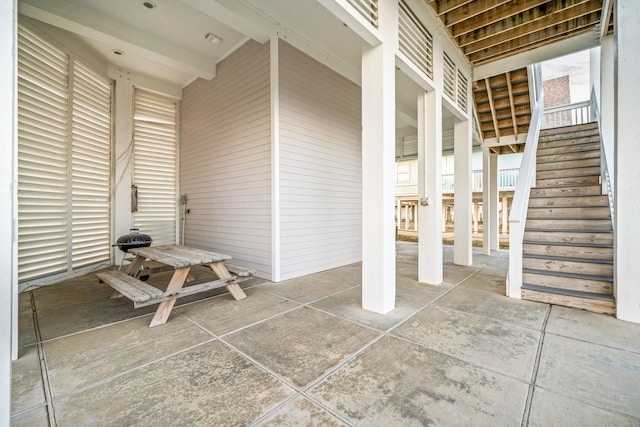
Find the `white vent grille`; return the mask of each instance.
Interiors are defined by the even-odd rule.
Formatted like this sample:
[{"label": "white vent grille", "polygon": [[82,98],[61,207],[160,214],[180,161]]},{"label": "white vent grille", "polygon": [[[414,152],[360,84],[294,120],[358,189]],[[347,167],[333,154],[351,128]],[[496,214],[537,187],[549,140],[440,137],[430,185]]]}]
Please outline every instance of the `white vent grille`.
[{"label": "white vent grille", "polygon": [[406,4],[404,0],[399,2],[399,50],[421,70],[430,78],[433,79],[433,37],[416,16]]},{"label": "white vent grille", "polygon": [[462,71],[458,70],[457,75],[457,103],[460,108],[465,112],[467,112],[467,84],[468,86],[467,80],[461,72]]},{"label": "white vent grille", "polygon": [[378,0],[348,0],[349,4],[351,4],[360,14],[362,16],[375,27],[378,28]]},{"label": "white vent grille", "polygon": [[137,89],[135,95],[134,136],[134,183],[138,188],[138,210],[134,214],[134,225],[144,233],[151,236],[155,245],[176,243],[177,194],[176,185],[177,168],[176,164],[177,144],[177,106],[175,101]]},{"label": "white vent grille", "polygon": [[456,67],[454,63],[446,54],[443,54],[444,64],[443,70],[444,84],[444,93],[453,101],[456,97]]}]

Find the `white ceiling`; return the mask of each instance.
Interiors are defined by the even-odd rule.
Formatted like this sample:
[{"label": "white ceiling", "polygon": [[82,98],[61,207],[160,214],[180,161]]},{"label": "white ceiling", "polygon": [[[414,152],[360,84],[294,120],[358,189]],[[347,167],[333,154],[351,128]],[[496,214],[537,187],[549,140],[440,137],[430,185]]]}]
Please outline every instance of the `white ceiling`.
[{"label": "white ceiling", "polygon": [[[214,79],[217,63],[250,39],[264,43],[275,34],[356,83],[360,82],[361,39],[316,0],[150,0],[157,7],[150,9],[144,6],[145,0],[19,0],[19,12],[23,15],[73,34],[81,42],[114,66],[145,75],[182,87],[197,78]],[[417,92],[421,89],[399,71],[397,76],[397,127],[415,126]],[[205,40],[206,33],[212,33],[223,39],[218,45]],[[445,111],[445,129],[453,118]],[[123,55],[114,55],[113,50],[123,51]]]}]

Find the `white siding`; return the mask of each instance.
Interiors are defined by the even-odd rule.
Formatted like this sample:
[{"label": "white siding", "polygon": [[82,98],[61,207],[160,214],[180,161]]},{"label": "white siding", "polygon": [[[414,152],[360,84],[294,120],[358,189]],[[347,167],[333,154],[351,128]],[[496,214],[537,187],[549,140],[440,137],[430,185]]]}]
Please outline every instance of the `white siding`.
[{"label": "white siding", "polygon": [[186,215],[185,244],[233,255],[234,263],[255,268],[257,277],[271,278],[271,178],[269,44],[261,45],[250,41],[218,65],[217,76],[210,81],[196,80],[184,89],[181,105],[180,176],[180,193],[188,196],[187,208],[191,213]]},{"label": "white siding", "polygon": [[279,56],[280,154],[281,280],[361,261],[362,196],[360,88],[286,43],[280,40]]}]

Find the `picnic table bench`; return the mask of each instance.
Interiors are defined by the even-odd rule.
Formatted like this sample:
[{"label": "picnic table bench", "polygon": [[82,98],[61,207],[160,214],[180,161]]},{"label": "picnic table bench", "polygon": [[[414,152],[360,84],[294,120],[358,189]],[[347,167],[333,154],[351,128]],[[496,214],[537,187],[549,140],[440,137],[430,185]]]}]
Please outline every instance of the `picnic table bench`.
[{"label": "picnic table bench", "polygon": [[[128,249],[135,257],[125,272],[114,270],[108,270],[97,273],[99,280],[110,285],[119,293],[133,301],[136,308],[160,303],[149,327],[165,324],[177,298],[202,292],[225,286],[234,299],[239,300],[247,297],[237,282],[252,277],[254,271],[247,268],[226,263],[232,256],[178,245],[161,246]],[[174,272],[165,292],[141,280],[136,277],[147,260],[173,268]],[[208,267],[218,276],[217,280],[186,287],[184,285],[188,278],[191,266],[204,265]]]}]

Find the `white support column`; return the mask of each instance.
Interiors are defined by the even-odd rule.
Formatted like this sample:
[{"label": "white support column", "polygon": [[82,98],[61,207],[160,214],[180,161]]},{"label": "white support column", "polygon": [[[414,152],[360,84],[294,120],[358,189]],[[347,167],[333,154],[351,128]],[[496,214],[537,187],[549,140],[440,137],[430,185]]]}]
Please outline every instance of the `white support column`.
[{"label": "white support column", "polygon": [[472,134],[471,121],[466,120],[462,121],[457,121],[454,126],[454,186],[455,190],[454,197],[454,202],[456,213],[454,232],[454,263],[458,265],[472,265],[472,259],[472,148]]},{"label": "white support column", "polygon": [[362,57],[362,109],[363,205],[362,253],[363,257],[362,278],[362,304],[364,309],[383,314],[395,309],[395,243],[393,202],[395,198],[395,55],[397,48],[397,33],[398,19],[397,0],[382,0],[379,4],[379,32],[384,43],[376,46],[364,46]]},{"label": "white support column", "polygon": [[501,220],[502,224],[501,229],[502,234],[508,234],[508,200],[507,196],[503,196],[502,199]]},{"label": "white support column", "polygon": [[[116,240],[117,236],[127,234],[133,223],[133,217],[131,211],[131,185],[133,181],[133,128],[134,106],[134,89],[132,81],[127,73],[123,72],[115,79],[115,128],[114,137],[115,141],[114,156],[116,160],[115,167],[114,200],[112,204],[113,214],[113,232],[112,241]],[[123,254],[114,247],[112,254],[112,260],[118,264]]]},{"label": "white support column", "polygon": [[281,245],[280,184],[280,137],[279,96],[280,92],[279,87],[279,36],[273,35],[270,40],[270,98],[271,120],[271,208],[272,223],[271,225],[272,255],[272,269],[271,273],[272,281],[277,282],[281,281]]},{"label": "white support column", "polygon": [[490,242],[491,218],[490,212],[491,200],[492,193],[491,188],[490,169],[491,155],[489,148],[484,148],[483,151],[483,254],[490,255],[490,249],[491,251]]},{"label": "white support column", "polygon": [[418,215],[419,207],[418,209],[419,203],[417,202],[413,202],[412,204],[414,224],[413,230],[416,231],[418,230]]},{"label": "white support column", "polygon": [[489,187],[491,192],[488,216],[490,216],[490,227],[489,231],[490,247],[491,250],[496,250],[499,248],[498,241],[499,243],[498,222],[498,198],[499,194],[498,181],[498,166],[497,155],[493,154],[489,154],[489,177],[490,185]]},{"label": "white support column", "polygon": [[446,201],[443,200],[442,203],[442,231],[443,233],[446,232]]},{"label": "white support column", "polygon": [[[614,159],[615,119],[614,113],[615,109],[614,88],[614,36],[608,36],[603,39],[601,43],[600,62],[600,75],[601,79],[600,84],[600,126],[602,145],[602,152],[601,161],[605,162],[609,173],[609,177],[611,188],[615,189]],[[606,194],[606,183],[603,179],[603,194]]]},{"label": "white support column", "polygon": [[473,233],[478,233],[478,224],[479,220],[478,215],[478,203],[474,201],[472,202],[473,208]]},{"label": "white support column", "polygon": [[404,205],[405,211],[405,229],[407,230],[411,229],[409,228],[410,216],[410,205],[411,204],[407,203]]},{"label": "white support column", "polygon": [[17,300],[17,129],[17,63],[16,59],[17,45],[16,30],[17,12],[17,1],[2,2],[0,9],[0,58],[3,65],[0,69],[0,142],[0,214],[0,269],[1,273],[0,278],[0,425],[10,425],[11,405],[11,360],[17,358],[18,353],[17,326],[18,317]]},{"label": "white support column", "polygon": [[640,257],[640,205],[640,169],[637,162],[640,157],[640,145],[638,141],[640,134],[640,121],[637,117],[638,94],[640,93],[640,80],[637,75],[640,68],[640,56],[638,52],[638,40],[640,40],[640,10],[636,0],[616,0],[615,5],[615,35],[616,39],[615,66],[615,171],[616,175],[615,184],[615,274],[617,313],[619,319],[640,323],[640,289],[637,264]]},{"label": "white support column", "polygon": [[444,224],[443,216],[444,204],[442,198],[442,97],[440,91],[436,90],[428,93],[421,93],[418,97],[418,171],[419,181],[418,190],[420,199],[428,199],[428,206],[420,205],[418,234],[418,282],[436,285],[443,283],[443,259],[442,236]]}]

